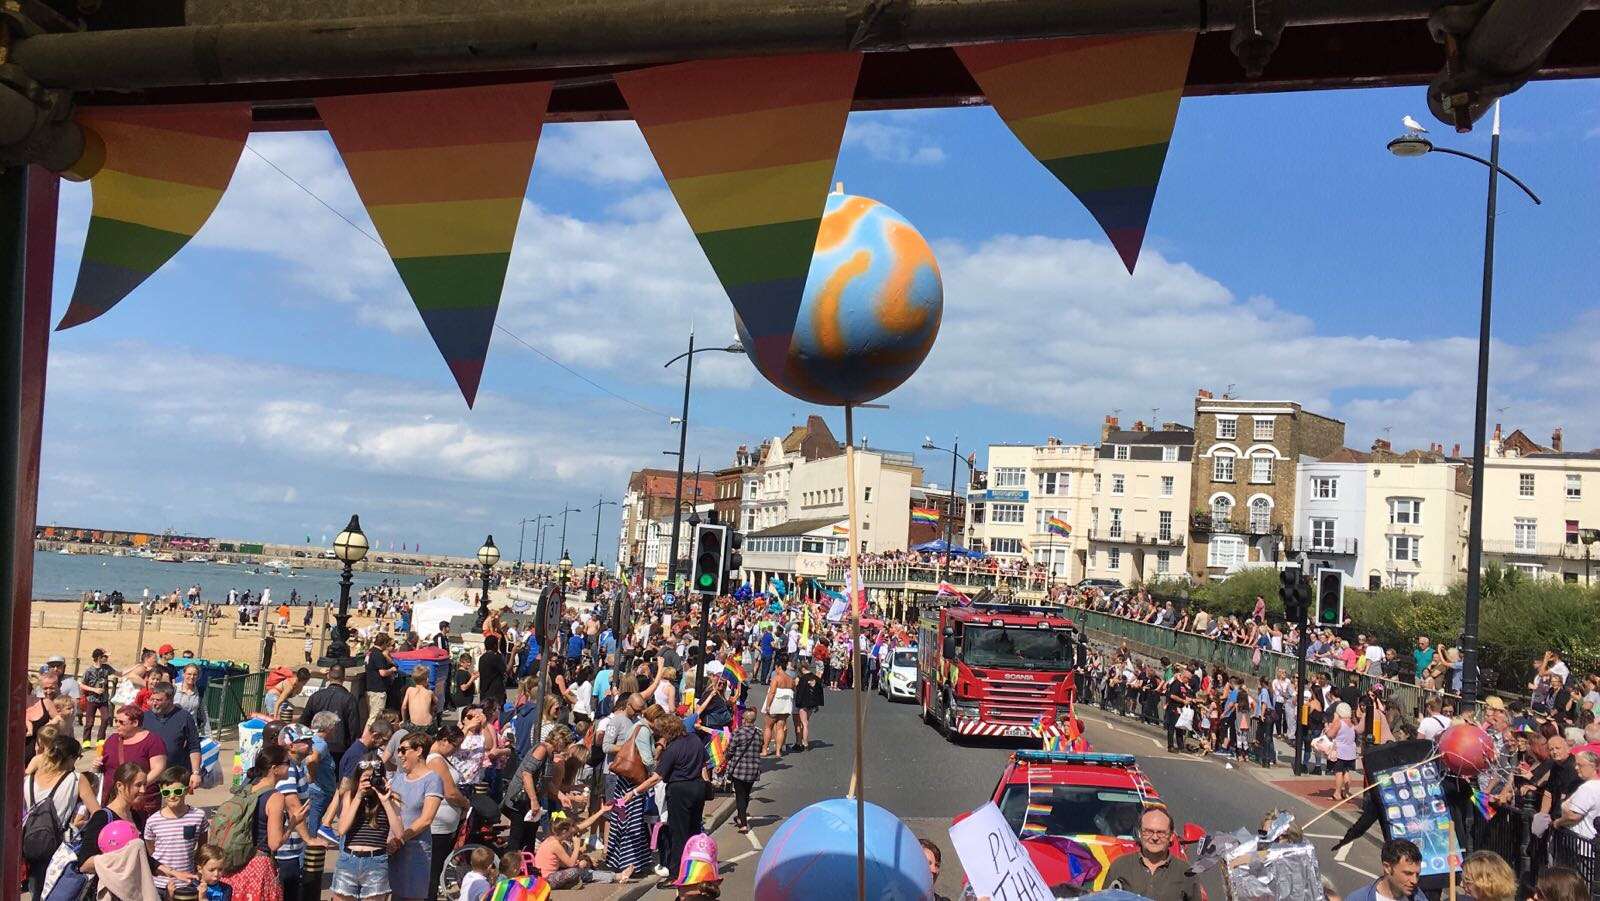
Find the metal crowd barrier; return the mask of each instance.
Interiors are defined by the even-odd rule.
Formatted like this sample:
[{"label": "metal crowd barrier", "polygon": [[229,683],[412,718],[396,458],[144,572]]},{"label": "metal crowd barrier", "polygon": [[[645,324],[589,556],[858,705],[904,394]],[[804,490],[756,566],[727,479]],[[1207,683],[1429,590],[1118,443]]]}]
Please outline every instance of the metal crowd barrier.
[{"label": "metal crowd barrier", "polygon": [[207,719],[219,737],[232,733],[252,712],[260,709],[264,699],[267,670],[256,672],[215,676],[208,681],[205,689],[204,702]]}]

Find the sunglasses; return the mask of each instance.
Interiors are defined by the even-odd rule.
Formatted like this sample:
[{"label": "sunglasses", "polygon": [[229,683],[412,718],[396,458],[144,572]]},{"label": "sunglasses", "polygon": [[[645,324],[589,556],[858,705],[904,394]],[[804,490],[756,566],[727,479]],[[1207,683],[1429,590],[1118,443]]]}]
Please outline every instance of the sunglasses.
[{"label": "sunglasses", "polygon": [[181,797],[187,794],[187,788],[180,785],[170,785],[160,789],[159,794],[163,797]]}]

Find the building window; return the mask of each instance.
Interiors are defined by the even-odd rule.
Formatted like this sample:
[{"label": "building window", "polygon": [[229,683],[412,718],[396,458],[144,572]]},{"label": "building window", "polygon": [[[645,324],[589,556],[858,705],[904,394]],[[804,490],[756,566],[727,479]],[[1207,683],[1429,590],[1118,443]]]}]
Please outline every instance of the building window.
[{"label": "building window", "polygon": [[1266,497],[1256,497],[1250,501],[1250,531],[1254,534],[1264,534],[1269,533],[1272,508],[1272,502]]},{"label": "building window", "polygon": [[1121,549],[1114,546],[1108,549],[1108,559],[1107,568],[1114,571],[1120,569]]},{"label": "building window", "polygon": [[1233,568],[1244,565],[1247,561],[1248,546],[1245,540],[1237,536],[1214,536],[1208,544],[1207,559],[1207,567]]},{"label": "building window", "polygon": [[997,524],[1024,524],[1024,512],[1025,508],[1024,504],[1004,503],[996,503],[992,505],[990,522]]},{"label": "building window", "polygon": [[1567,474],[1565,477],[1565,495],[1568,500],[1580,500],[1582,497],[1582,478],[1580,474]]},{"label": "building window", "polygon": [[1237,418],[1234,416],[1219,416],[1217,420],[1217,434],[1220,439],[1230,440],[1237,438]]},{"label": "building window", "polygon": [[1579,522],[1576,520],[1565,520],[1565,539],[1567,544],[1578,544],[1580,541],[1580,533]]},{"label": "building window", "polygon": [[1212,519],[1214,527],[1226,527],[1230,521],[1233,504],[1232,498],[1226,495],[1220,495],[1212,499],[1211,506]]},{"label": "building window", "polygon": [[1272,482],[1273,457],[1270,453],[1262,452],[1254,455],[1251,459],[1251,483],[1263,484]]},{"label": "building window", "polygon": [[1161,476],[1161,497],[1172,497],[1174,492],[1175,480],[1174,476]]},{"label": "building window", "polygon": [[1173,462],[1179,460],[1179,448],[1175,446],[1162,446],[1162,460],[1165,462]]},{"label": "building window", "polygon": [[1123,535],[1123,512],[1121,508],[1110,508],[1110,514],[1111,518],[1108,530],[1108,536],[1113,539],[1120,539]]},{"label": "building window", "polygon": [[1234,482],[1234,468],[1235,458],[1233,454],[1220,451],[1213,456],[1213,482]]},{"label": "building window", "polygon": [[1020,539],[1014,538],[993,538],[990,542],[990,550],[992,553],[1009,554],[1020,554],[1022,550],[1022,544]]},{"label": "building window", "polygon": [[1070,493],[1070,473],[1050,471],[1038,473],[1038,490],[1041,495],[1064,495]]},{"label": "building window", "polygon": [[1125,475],[1118,473],[1112,475],[1112,484],[1111,491],[1112,495],[1125,495]]},{"label": "building window", "polygon": [[1162,541],[1171,541],[1173,533],[1173,518],[1172,511],[1166,510],[1158,511],[1158,539]]},{"label": "building window", "polygon": [[1534,551],[1536,546],[1537,522],[1536,518],[1528,517],[1515,517],[1514,522],[1514,549],[1521,551]]},{"label": "building window", "polygon": [[1312,482],[1312,495],[1314,499],[1323,500],[1338,499],[1338,479],[1334,477],[1313,477]]},{"label": "building window", "polygon": [[1532,473],[1519,473],[1519,497],[1524,498],[1530,498],[1534,497],[1535,491],[1535,475]]},{"label": "building window", "polygon": [[1047,524],[1049,519],[1061,515],[1062,511],[1053,509],[1040,509],[1036,511],[1035,531],[1038,533],[1044,533],[1048,531]]},{"label": "building window", "polygon": [[1101,490],[1102,479],[1102,475],[1096,472],[1093,476],[1093,494],[1099,494]]},{"label": "building window", "polygon": [[1420,512],[1421,500],[1409,498],[1390,498],[1389,503],[1389,522],[1393,525],[1420,525]]},{"label": "building window", "polygon": [[1274,425],[1274,418],[1270,416],[1262,417],[1258,416],[1253,418],[1253,439],[1257,441],[1269,441],[1273,439]]},{"label": "building window", "polygon": [[1164,575],[1170,573],[1170,552],[1166,550],[1158,550],[1156,557],[1156,566],[1155,570],[1158,575]]},{"label": "building window", "polygon": [[870,502],[872,489],[871,487],[865,487],[864,491],[863,502]]},{"label": "building window", "polygon": [[1091,507],[1091,524],[1090,529],[1091,533],[1098,533],[1099,517],[1099,509],[1096,507]]},{"label": "building window", "polygon": [[985,504],[981,502],[975,502],[970,505],[971,515],[971,522],[974,524],[983,524],[985,521]]},{"label": "building window", "polygon": [[1129,459],[1129,445],[1113,445],[1114,459],[1119,460],[1125,460]]},{"label": "building window", "polygon": [[1332,551],[1335,537],[1335,520],[1330,518],[1314,518],[1310,520],[1311,530],[1311,542],[1313,550]]},{"label": "building window", "polygon": [[1026,487],[1026,469],[1018,467],[999,467],[994,470],[994,486],[998,488],[1019,488]]},{"label": "building window", "polygon": [[1414,563],[1419,562],[1419,553],[1420,539],[1414,536],[1400,535],[1388,536],[1389,561],[1408,561]]}]

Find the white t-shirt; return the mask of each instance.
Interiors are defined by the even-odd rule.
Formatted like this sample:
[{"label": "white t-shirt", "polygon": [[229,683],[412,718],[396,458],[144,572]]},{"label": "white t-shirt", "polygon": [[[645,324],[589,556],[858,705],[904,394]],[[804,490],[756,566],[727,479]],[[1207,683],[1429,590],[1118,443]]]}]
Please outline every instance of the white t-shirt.
[{"label": "white t-shirt", "polygon": [[1432,740],[1450,726],[1451,720],[1442,714],[1433,714],[1423,719],[1418,726],[1418,735],[1425,740]]},{"label": "white t-shirt", "polygon": [[490,884],[487,878],[476,871],[469,871],[467,875],[463,877],[461,884],[461,901],[480,901],[489,894]]},{"label": "white t-shirt", "polygon": [[1364,650],[1365,657],[1371,662],[1377,663],[1381,663],[1384,658],[1384,650],[1378,644],[1368,644]]},{"label": "white t-shirt", "polygon": [[1575,835],[1586,840],[1593,840],[1596,836],[1596,830],[1593,820],[1596,813],[1600,811],[1600,779],[1591,779],[1582,783],[1563,803],[1562,807],[1565,812],[1578,815],[1582,818],[1570,828]]},{"label": "white t-shirt", "polygon": [[570,686],[575,698],[572,708],[573,713],[583,714],[593,719],[593,686],[591,682],[585,681],[576,683]]}]

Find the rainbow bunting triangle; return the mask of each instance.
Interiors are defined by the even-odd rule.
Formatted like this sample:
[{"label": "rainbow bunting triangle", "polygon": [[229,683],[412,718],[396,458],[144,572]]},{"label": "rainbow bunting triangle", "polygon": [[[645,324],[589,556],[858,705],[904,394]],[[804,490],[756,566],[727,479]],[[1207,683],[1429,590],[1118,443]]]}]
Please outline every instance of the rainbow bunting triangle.
[{"label": "rainbow bunting triangle", "polygon": [[434,342],[447,363],[469,407],[473,405],[482,374],[524,197],[551,89],[548,83],[532,83],[320,98],[316,104],[361,197]]},{"label": "rainbow bunting triangle", "polygon": [[748,349],[766,372],[783,371],[799,311],[845,123],[853,98],[861,60],[860,53],[828,53],[697,61],[617,73],[615,79],[674,195],[754,345]]},{"label": "rainbow bunting triangle", "polygon": [[1189,31],[1158,34],[1051,39],[956,47],[956,53],[1018,140],[1083,203],[1105,232],[1131,274],[1138,259],[1188,71],[1195,35]]},{"label": "rainbow bunting triangle", "polygon": [[104,108],[82,113],[77,119],[103,147],[104,162],[91,181],[93,203],[80,267],[71,301],[57,328],[65,329],[91,321],[111,309],[172,257],[196,234],[217,206],[237,166],[250,129],[251,115],[249,104],[206,104],[202,105]]}]

